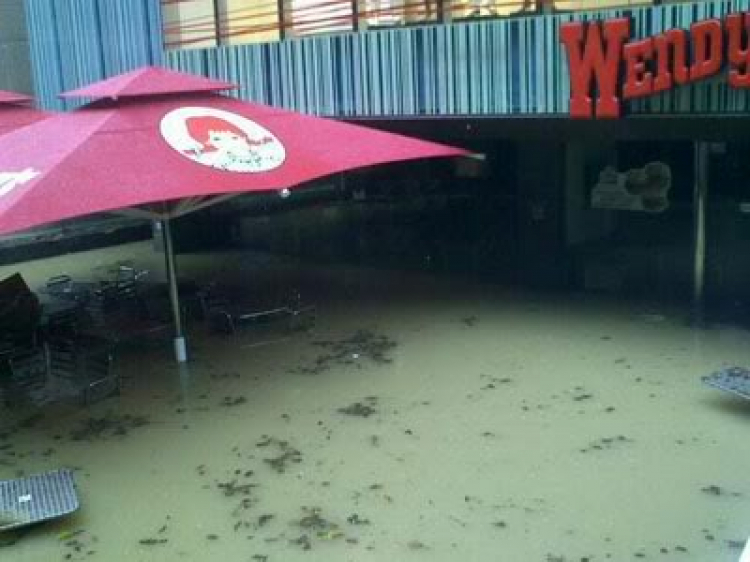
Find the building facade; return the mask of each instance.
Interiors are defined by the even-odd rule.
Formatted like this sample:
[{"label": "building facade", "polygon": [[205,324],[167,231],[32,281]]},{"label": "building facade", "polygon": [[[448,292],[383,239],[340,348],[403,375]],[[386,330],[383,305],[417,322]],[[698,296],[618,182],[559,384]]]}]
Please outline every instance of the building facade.
[{"label": "building facade", "polygon": [[[156,64],[236,82],[242,98],[318,115],[365,122],[373,126],[463,145],[487,154],[485,166],[405,170],[397,190],[377,189],[388,180],[374,176],[346,178],[359,204],[367,187],[409,206],[437,189],[443,206],[421,205],[436,212],[419,233],[401,233],[422,241],[429,261],[503,277],[528,285],[634,293],[647,298],[692,298],[704,292],[726,302],[750,301],[745,289],[750,263],[741,250],[750,233],[750,196],[746,195],[750,141],[750,95],[743,79],[750,59],[750,0],[669,1],[351,0],[182,0],[25,0],[36,92],[44,108],[66,109],[57,93],[145,64]],[[597,98],[617,96],[618,115],[596,115]],[[593,98],[590,116],[570,116],[585,97]],[[357,233],[358,246],[367,246],[367,236]],[[254,229],[262,228],[262,220],[247,219]],[[602,67],[585,68],[599,57]]]},{"label": "building facade", "polygon": [[28,94],[32,94],[32,75],[31,70],[28,39],[23,0],[7,0],[0,4],[0,89],[17,91]]}]

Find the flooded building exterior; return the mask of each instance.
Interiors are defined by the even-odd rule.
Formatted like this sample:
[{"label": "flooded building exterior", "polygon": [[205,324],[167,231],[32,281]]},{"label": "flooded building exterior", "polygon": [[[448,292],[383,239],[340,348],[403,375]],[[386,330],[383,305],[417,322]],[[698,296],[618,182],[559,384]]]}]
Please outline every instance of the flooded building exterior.
[{"label": "flooded building exterior", "polygon": [[[74,114],[5,136],[4,162],[38,161],[46,188],[33,200],[47,219],[65,203],[144,194],[144,199],[116,199],[118,205],[166,199],[174,214],[137,215],[133,238],[109,236],[99,214],[67,224],[89,234],[93,248],[76,243],[61,222],[47,226],[37,256],[16,252],[19,238],[0,238],[0,281],[13,289],[0,305],[0,555],[15,562],[46,560],[364,562],[394,560],[543,562],[653,560],[736,562],[748,560],[750,370],[748,274],[750,143],[750,0],[671,1],[577,0],[25,0],[0,0],[0,16],[27,19],[30,66],[19,64],[0,86],[21,89],[25,71],[43,109],[75,109],[57,94],[151,63],[233,82],[244,99],[461,146],[485,158],[436,158],[359,169],[309,182],[298,189],[254,193],[204,208],[195,191],[160,191],[166,173],[176,187],[195,183],[215,122],[200,130],[200,145],[173,145],[156,123],[187,110],[183,99],[120,100],[120,109],[152,107],[143,122],[119,111],[90,143],[68,144]],[[243,124],[268,125],[256,146],[291,148],[274,163],[295,161],[291,133],[242,108]],[[16,485],[64,471],[66,510],[40,489]],[[339,138],[313,139],[308,127],[295,147],[328,150]],[[171,345],[183,321],[190,346],[177,365]],[[61,152],[71,154],[64,174],[43,167]],[[13,198],[0,227],[25,217]],[[0,49],[19,30],[0,20]],[[44,522],[26,515],[39,503],[52,504]],[[236,102],[190,94],[191,106]],[[14,184],[38,170],[30,169],[4,171]],[[224,159],[211,175],[232,169]],[[31,157],[15,148],[35,144]]]},{"label": "flooded building exterior", "polygon": [[[233,236],[289,252],[361,258],[373,252],[406,253],[402,261],[538,287],[606,291],[649,298],[686,300],[707,293],[738,304],[746,299],[744,280],[750,268],[739,249],[748,233],[744,186],[748,173],[748,97],[746,80],[730,78],[747,75],[748,1],[667,2],[473,1],[466,0],[321,2],[301,0],[262,3],[237,0],[55,2],[48,0],[27,1],[36,90],[45,107],[63,109],[57,93],[144,64],[157,64],[236,82],[242,98],[309,113],[367,123],[373,126],[462,145],[486,154],[485,164],[414,167],[381,176],[356,173],[332,180],[328,187],[339,195],[325,213],[327,228],[310,228],[304,210],[288,221],[290,232],[277,228],[262,242],[266,217],[240,219]],[[582,96],[617,89],[617,112],[581,112]],[[587,57],[598,48],[600,56],[614,57],[609,69],[585,69]],[[579,91],[571,90],[571,75],[582,72]],[[610,22],[600,26],[575,26],[584,20]],[[617,21],[628,28],[610,38]],[[649,204],[647,190],[658,191]]]}]

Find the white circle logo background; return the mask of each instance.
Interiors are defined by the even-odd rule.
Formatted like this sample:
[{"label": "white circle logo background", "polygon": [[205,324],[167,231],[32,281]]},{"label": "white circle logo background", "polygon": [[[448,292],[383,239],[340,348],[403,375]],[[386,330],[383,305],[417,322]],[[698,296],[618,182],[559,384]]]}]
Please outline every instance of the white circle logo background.
[{"label": "white circle logo background", "polygon": [[[282,165],[286,157],[286,152],[282,143],[268,130],[252,120],[237,114],[218,109],[203,107],[183,107],[171,111],[162,118],[160,125],[161,135],[170,146],[179,153],[197,163],[225,171],[244,173],[257,173],[270,171]],[[237,131],[241,131],[245,138],[240,138],[235,133],[230,146],[219,146],[194,137],[190,132],[188,120],[199,122],[202,119],[214,121],[217,119],[226,122]],[[212,133],[222,133],[211,129]]]}]

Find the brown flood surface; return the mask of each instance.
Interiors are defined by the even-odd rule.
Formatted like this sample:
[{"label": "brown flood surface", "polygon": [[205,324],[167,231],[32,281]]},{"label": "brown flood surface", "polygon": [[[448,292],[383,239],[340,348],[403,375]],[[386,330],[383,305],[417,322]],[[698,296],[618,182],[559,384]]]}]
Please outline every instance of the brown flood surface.
[{"label": "brown flood surface", "polygon": [[[280,260],[229,253],[179,256],[181,274],[204,280],[234,276],[253,290],[296,286],[319,307],[315,329],[305,333],[244,334],[233,338],[207,334],[198,326],[192,326],[192,361],[182,370],[172,363],[169,342],[120,349],[114,366],[126,377],[123,394],[86,408],[68,405],[21,411],[0,409],[0,479],[63,467],[75,468],[82,507],[75,515],[16,535],[0,535],[0,559],[27,562],[60,560],[145,561],[294,561],[477,560],[561,562],[648,560],[737,561],[750,523],[750,404],[704,386],[699,378],[726,365],[749,366],[748,332],[730,328],[693,330],[680,312],[582,297],[541,297],[419,275],[330,266],[311,267]],[[90,275],[94,267],[124,257],[161,272],[161,258],[147,243],[32,262],[18,266],[33,286],[54,274]],[[17,270],[6,266],[0,276]]]}]

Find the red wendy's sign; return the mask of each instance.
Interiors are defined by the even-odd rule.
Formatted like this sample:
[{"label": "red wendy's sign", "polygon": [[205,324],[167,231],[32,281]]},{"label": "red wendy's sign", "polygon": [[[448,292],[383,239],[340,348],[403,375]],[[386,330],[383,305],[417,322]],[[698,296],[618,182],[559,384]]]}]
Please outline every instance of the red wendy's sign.
[{"label": "red wendy's sign", "polygon": [[629,41],[632,21],[627,17],[592,23],[577,22],[564,24],[561,28],[561,41],[567,50],[571,82],[571,116],[581,118],[615,118],[620,116],[622,101],[652,95],[669,90],[676,86],[690,83],[717,75],[728,65],[728,81],[731,87],[750,89],[750,12],[729,14],[724,20],[710,19],[694,23],[689,30],[675,29],[637,41]]}]

